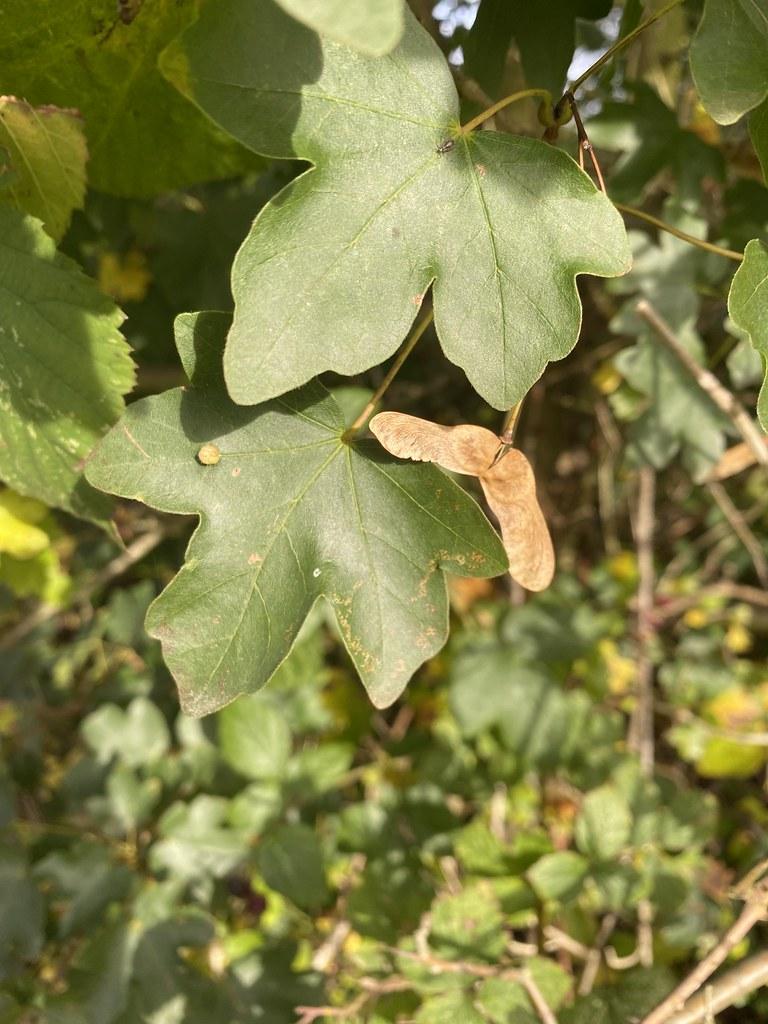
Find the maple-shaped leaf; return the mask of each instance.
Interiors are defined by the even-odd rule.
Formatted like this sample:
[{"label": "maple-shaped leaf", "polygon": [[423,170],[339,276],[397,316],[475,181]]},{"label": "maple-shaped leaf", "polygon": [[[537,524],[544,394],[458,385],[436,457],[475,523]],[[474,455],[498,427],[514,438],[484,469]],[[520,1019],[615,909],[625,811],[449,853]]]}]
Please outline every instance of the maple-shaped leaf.
[{"label": "maple-shaped leaf", "polygon": [[765,376],[761,388],[757,405],[758,418],[763,429],[768,433],[768,248],[763,241],[756,239],[748,243],[744,252],[744,259],[733,278],[728,300],[728,308],[730,316],[736,326],[747,333],[754,348],[761,356]]},{"label": "maple-shaped leaf", "polygon": [[264,684],[288,654],[304,619],[318,598],[325,597],[333,609],[346,647],[375,705],[384,707],[396,699],[415,670],[441,647],[447,637],[448,609],[444,571],[473,577],[503,574],[507,562],[500,541],[474,501],[434,466],[397,463],[372,442],[345,442],[342,412],[330,393],[317,382],[257,408],[236,406],[227,395],[221,371],[221,355],[230,318],[224,314],[184,315],[177,320],[177,345],[191,385],[136,402],[98,447],[86,470],[89,480],[101,489],[142,501],[163,511],[200,515],[184,567],[148,611],[147,630],[162,641],[165,659],[179,686],[183,710],[192,715],[203,715]]},{"label": "maple-shaped leaf", "polygon": [[315,165],[272,200],[258,216],[235,261],[231,277],[236,309],[224,360],[226,384],[234,401],[249,405],[278,395],[329,369],[349,376],[386,360],[405,336],[429,286],[434,281],[435,326],[446,356],[464,369],[475,389],[497,409],[512,406],[538,378],[549,360],[563,358],[577,341],[581,310],[574,277],[584,272],[613,277],[628,270],[629,254],[623,225],[615,209],[565,153],[540,141],[490,132],[458,133],[458,98],[447,63],[432,39],[409,12],[400,45],[384,58],[369,58],[315,35],[287,17],[271,0],[220,0],[164,54],[163,71],[214,120],[251,149],[274,157],[307,159]]}]

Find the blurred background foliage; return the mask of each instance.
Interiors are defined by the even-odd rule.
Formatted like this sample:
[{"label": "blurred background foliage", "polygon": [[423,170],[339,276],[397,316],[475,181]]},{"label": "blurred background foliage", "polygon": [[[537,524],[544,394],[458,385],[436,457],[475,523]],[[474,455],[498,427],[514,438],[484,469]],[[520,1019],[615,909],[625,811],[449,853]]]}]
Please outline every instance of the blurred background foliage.
[{"label": "blurred background foliage", "polygon": [[[573,357],[551,367],[527,399],[517,441],[535,463],[540,497],[555,537],[560,569],[551,591],[531,598],[502,581],[452,579],[452,640],[385,713],[370,708],[325,609],[317,608],[296,647],[267,689],[199,722],[179,714],[173,683],[142,625],[146,608],[179,565],[193,524],[123,502],[114,515],[129,558],[104,533],[6,489],[0,492],[0,1008],[1,1024],[200,1024],[311,1021],[532,1024],[543,1019],[529,982],[562,1024],[620,1024],[641,1018],[717,941],[739,911],[731,886],[768,854],[765,784],[768,755],[767,483],[764,470],[748,465],[723,482],[712,475],[735,432],[634,311],[641,296],[661,314],[686,348],[753,408],[761,363],[726,319],[725,301],[733,267],[724,259],[632,221],[635,268],[620,281],[583,281],[584,330]],[[154,4],[154,17],[120,25],[111,0],[91,0],[61,33],[51,4],[39,3],[39,23],[0,46],[16,56],[23,40],[37,45],[35,68],[0,72],[1,87],[34,102],[80,107],[91,152],[87,191],[61,245],[128,314],[124,329],[138,366],[137,396],[183,382],[172,342],[172,317],[185,309],[230,309],[229,270],[234,253],[262,205],[296,174],[297,166],[256,160],[216,132],[159,77],[148,76],[133,97],[120,92],[119,76],[153,63],[196,5]],[[697,102],[685,56],[701,6],[693,2],[671,12],[587,85],[580,107],[614,199],[639,206],[690,233],[739,249],[767,231],[768,197],[744,122],[723,129]],[[529,4],[440,1],[430,24],[463,82],[467,117],[481,109],[469,80],[496,98],[528,83],[558,90],[645,13],[641,4],[556,0],[532,20]],[[392,406],[442,421],[499,424],[428,338],[389,393]],[[638,472],[657,473],[651,630],[638,635]],[[92,35],[96,18],[104,48],[123,57],[114,67],[86,47],[102,89],[45,72]],[[642,771],[633,734],[640,672],[655,676],[655,763]],[[539,136],[534,103],[509,109],[501,126]],[[768,996],[758,994],[719,1021],[766,1020]],[[731,952],[732,966],[761,948],[760,927]],[[384,372],[378,368],[354,383],[374,388]],[[156,115],[173,102],[172,132]]]}]

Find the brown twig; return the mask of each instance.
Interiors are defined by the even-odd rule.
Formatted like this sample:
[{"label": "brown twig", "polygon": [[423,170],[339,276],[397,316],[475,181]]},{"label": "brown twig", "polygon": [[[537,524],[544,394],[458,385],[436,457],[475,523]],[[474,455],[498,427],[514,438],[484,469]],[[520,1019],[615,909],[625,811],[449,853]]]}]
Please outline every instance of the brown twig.
[{"label": "brown twig", "polygon": [[637,314],[650,325],[658,337],[676,357],[711,400],[732,422],[744,440],[751,448],[757,462],[763,466],[768,466],[768,448],[765,444],[764,436],[752,418],[734,395],[708,370],[697,362],[680,343],[671,328],[646,299],[641,299],[636,306]]},{"label": "brown twig", "polygon": [[601,962],[604,948],[617,923],[617,918],[615,914],[608,914],[602,921],[593,945],[589,950],[583,971],[577,989],[577,994],[581,996],[588,995],[592,990]]},{"label": "brown twig", "polygon": [[652,647],[655,634],[655,623],[653,618],[655,585],[654,548],[656,477],[654,468],[646,465],[640,468],[637,512],[634,527],[639,579],[637,601],[637,700],[631,721],[628,743],[639,756],[641,769],[646,776],[652,775],[654,762],[653,702],[653,672]]},{"label": "brown twig", "polygon": [[549,1006],[530,972],[526,969],[520,972],[519,980],[526,992],[538,1016],[543,1024],[557,1024],[557,1020],[553,1012]]},{"label": "brown twig", "polygon": [[709,978],[726,959],[731,951],[745,938],[756,924],[766,918],[766,905],[768,897],[768,889],[764,883],[755,886],[749,896],[739,916],[712,950],[676,988],[649,1014],[643,1019],[642,1024],[667,1024],[673,1016],[681,1011],[689,998],[699,991]]},{"label": "brown twig", "polygon": [[751,957],[721,977],[688,1003],[682,1011],[669,1018],[668,1024],[705,1024],[708,1018],[733,1005],[745,996],[768,983],[768,952],[763,952]]},{"label": "brown twig", "polygon": [[750,529],[739,509],[734,505],[722,484],[713,481],[707,484],[707,488],[726,519],[750,556],[757,576],[763,587],[768,588],[768,564],[761,544]]}]

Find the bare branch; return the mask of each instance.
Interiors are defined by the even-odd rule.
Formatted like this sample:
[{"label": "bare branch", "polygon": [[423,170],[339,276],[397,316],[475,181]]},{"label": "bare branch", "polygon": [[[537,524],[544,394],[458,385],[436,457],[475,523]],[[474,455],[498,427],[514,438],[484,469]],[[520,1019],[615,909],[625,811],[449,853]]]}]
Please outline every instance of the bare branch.
[{"label": "bare branch", "polygon": [[700,365],[680,343],[671,328],[646,299],[641,299],[636,306],[637,314],[652,327],[658,337],[677,358],[711,400],[725,415],[729,417],[744,440],[750,447],[758,463],[768,468],[768,448],[765,443],[765,438],[757,425],[738,400],[710,371]]}]

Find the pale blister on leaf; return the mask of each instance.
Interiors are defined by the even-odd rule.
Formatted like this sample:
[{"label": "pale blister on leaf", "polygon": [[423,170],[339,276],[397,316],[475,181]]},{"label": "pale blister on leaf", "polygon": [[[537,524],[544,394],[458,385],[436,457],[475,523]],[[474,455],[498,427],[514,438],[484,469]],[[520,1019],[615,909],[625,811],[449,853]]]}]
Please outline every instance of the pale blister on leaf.
[{"label": "pale blister on leaf", "polygon": [[402,35],[404,25],[403,0],[276,0],[285,11],[310,28],[335,40],[371,56],[381,56],[391,51]]},{"label": "pale blister on leaf", "polygon": [[548,528],[536,496],[535,478],[529,462],[521,451],[512,448],[494,462],[502,440],[484,427],[472,425],[445,426],[402,413],[384,412],[371,419],[370,429],[387,451],[399,458],[434,462],[449,471],[478,477],[489,506],[498,520],[512,578],[528,590],[541,591],[551,584],[555,566],[554,550]]},{"label": "pale blister on leaf", "polygon": [[[98,447],[87,467],[88,479],[101,489],[141,501],[163,511],[198,515],[201,521],[189,544],[183,568],[147,612],[147,630],[162,641],[164,657],[178,685],[184,711],[195,716],[211,713],[243,693],[261,688],[287,656],[308,613],[321,596],[332,606],[343,641],[373,703],[382,708],[397,698],[416,669],[443,646],[448,634],[448,600],[444,573],[493,577],[507,570],[505,551],[479,507],[462,489],[432,466],[411,466],[389,459],[371,442],[345,443],[345,421],[332,395],[317,382],[257,408],[234,405],[223,386],[221,356],[230,317],[211,313],[177,319],[177,343],[191,386],[137,401]],[[199,454],[205,446],[216,450],[206,464]]]},{"label": "pale blister on leaf", "polygon": [[254,151],[281,158],[309,160],[315,167],[298,177],[260,212],[233,265],[235,315],[225,355],[225,377],[234,401],[251,405],[293,389],[327,369],[351,376],[387,359],[404,338],[433,282],[436,331],[447,358],[462,368],[476,390],[499,410],[513,406],[540,376],[548,361],[565,357],[577,341],[582,313],[575,278],[582,273],[617,277],[630,267],[629,251],[621,216],[566,153],[541,141],[484,131],[458,136],[459,102],[449,67],[436,44],[408,11],[402,41],[388,56],[370,59],[301,28],[269,0],[223,0],[204,9],[201,19],[164,54],[163,71],[215,121]]},{"label": "pale blister on leaf", "polygon": [[734,324],[748,334],[752,345],[762,358],[764,371],[766,375],[761,387],[757,404],[757,415],[763,430],[768,433],[768,247],[761,241],[756,239],[749,242],[745,248],[743,261],[733,277],[728,299],[728,312]]}]

